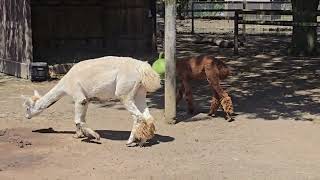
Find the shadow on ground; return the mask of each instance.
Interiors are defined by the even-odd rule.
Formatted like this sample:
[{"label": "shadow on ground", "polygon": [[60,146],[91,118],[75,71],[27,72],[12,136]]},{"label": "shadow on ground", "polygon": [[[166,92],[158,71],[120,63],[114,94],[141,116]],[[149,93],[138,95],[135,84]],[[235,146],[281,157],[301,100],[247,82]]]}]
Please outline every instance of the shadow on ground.
[{"label": "shadow on ground", "polygon": [[[320,115],[320,58],[294,57],[288,56],[286,52],[289,46],[290,36],[261,35],[257,36],[247,36],[245,46],[240,49],[238,56],[234,56],[232,48],[220,48],[208,43],[199,44],[194,42],[197,37],[187,34],[178,34],[177,43],[177,59],[186,56],[202,54],[211,54],[224,60],[229,66],[233,68],[233,74],[227,80],[222,83],[224,88],[229,91],[234,103],[235,110],[237,114],[246,114],[250,118],[254,119],[258,118],[266,120],[276,120],[280,118],[299,120],[313,120],[315,116]],[[195,105],[199,112],[208,112],[212,93],[208,86],[207,82],[192,82],[194,95]],[[163,109],[163,88],[151,96],[151,107]],[[182,115],[185,116],[186,104],[178,104],[178,117]],[[201,36],[216,37],[230,39],[230,36],[206,35]]]},{"label": "shadow on ground", "polygon": [[[124,131],[106,130],[96,130],[96,131],[100,136],[102,138],[110,140],[119,141],[124,141],[128,140],[129,137],[131,132],[129,131]],[[158,144],[163,143],[174,141],[174,138],[170,136],[166,136],[157,134],[155,134],[155,137],[149,141],[147,142],[145,146],[150,146]],[[75,131],[57,131],[52,128],[49,128],[45,129],[40,129],[34,130],[31,132],[42,133],[63,134],[75,134]],[[85,142],[98,144],[102,144],[99,142],[93,141],[89,139],[84,139],[81,141]]]}]

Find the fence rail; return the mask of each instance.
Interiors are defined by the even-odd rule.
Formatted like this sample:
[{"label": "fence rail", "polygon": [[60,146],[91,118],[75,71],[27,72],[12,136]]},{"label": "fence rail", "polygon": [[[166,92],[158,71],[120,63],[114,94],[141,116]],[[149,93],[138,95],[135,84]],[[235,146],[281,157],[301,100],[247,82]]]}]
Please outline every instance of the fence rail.
[{"label": "fence rail", "polygon": [[[320,26],[320,22],[313,23],[311,22],[302,22],[284,21],[267,21],[247,20],[243,20],[241,16],[241,15],[254,14],[263,15],[270,14],[274,14],[278,15],[280,14],[293,15],[292,11],[283,11],[283,12],[276,10],[237,10],[235,11],[234,24],[234,54],[238,54],[238,46],[239,28],[239,24],[246,24],[263,25],[267,25],[286,26],[295,26],[312,27],[316,27]],[[317,17],[320,16],[320,11],[317,11],[315,14]],[[243,33],[243,37],[245,35],[244,31]]]},{"label": "fence rail", "polygon": [[[281,9],[273,9],[272,5],[275,4],[280,5],[284,4],[285,5],[291,5],[291,1],[271,1],[267,2],[267,1],[262,2],[258,1],[249,1],[243,0],[245,1],[222,1],[202,2],[192,1],[191,4],[191,9],[187,9],[182,12],[189,13],[187,14],[191,13],[191,33],[195,33],[194,28],[195,30],[195,19],[199,18],[199,16],[196,16],[196,13],[215,12],[229,12],[233,13],[237,11],[238,11],[246,12],[241,14],[252,15],[265,15],[288,16],[292,16],[292,10],[281,10],[282,7],[276,7]],[[245,31],[245,24],[268,25],[290,26],[287,24],[289,23],[291,25],[290,21],[278,21],[279,22],[274,23],[274,21],[269,21],[269,22],[265,20],[255,21],[243,21],[239,23],[243,24],[243,31]],[[214,9],[201,9],[194,7],[198,4],[213,4],[211,5],[218,4],[224,4],[241,5],[242,3],[242,6],[238,8],[224,8],[226,7]],[[229,14],[230,17],[226,16],[216,15],[209,15],[201,16],[201,18],[210,19],[234,19],[234,15]],[[261,9],[249,8],[250,3],[251,4],[270,4],[271,6],[267,9]]]}]

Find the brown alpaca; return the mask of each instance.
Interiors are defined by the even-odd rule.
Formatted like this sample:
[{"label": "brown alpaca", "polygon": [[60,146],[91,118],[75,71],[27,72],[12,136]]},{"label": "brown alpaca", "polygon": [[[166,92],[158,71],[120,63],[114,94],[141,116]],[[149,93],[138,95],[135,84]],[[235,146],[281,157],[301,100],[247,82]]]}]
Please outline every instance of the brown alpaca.
[{"label": "brown alpaca", "polygon": [[233,106],[232,101],[227,92],[223,90],[220,84],[220,80],[224,79],[230,74],[230,70],[225,63],[218,59],[216,59],[211,56],[203,55],[195,57],[191,57],[177,61],[176,66],[177,74],[178,78],[182,81],[181,85],[178,89],[177,98],[177,104],[184,96],[186,101],[187,101],[189,113],[194,113],[193,100],[191,88],[189,81],[193,79],[198,80],[207,80],[212,88],[213,90],[213,95],[210,110],[208,114],[211,116],[216,112],[220,105],[221,105],[225,113],[225,118],[230,121],[234,118],[232,118],[233,110]]}]

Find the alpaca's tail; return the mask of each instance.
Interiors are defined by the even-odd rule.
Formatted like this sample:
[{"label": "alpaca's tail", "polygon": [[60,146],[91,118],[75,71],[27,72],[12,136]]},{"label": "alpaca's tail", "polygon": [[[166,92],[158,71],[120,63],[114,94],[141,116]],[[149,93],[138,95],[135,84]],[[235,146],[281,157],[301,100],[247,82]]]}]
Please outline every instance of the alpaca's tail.
[{"label": "alpaca's tail", "polygon": [[146,62],[143,62],[141,66],[139,67],[139,71],[141,75],[142,80],[141,82],[144,87],[145,88],[147,92],[154,92],[160,88],[161,88],[160,79],[160,78],[159,74],[154,71],[151,66],[151,65]]}]

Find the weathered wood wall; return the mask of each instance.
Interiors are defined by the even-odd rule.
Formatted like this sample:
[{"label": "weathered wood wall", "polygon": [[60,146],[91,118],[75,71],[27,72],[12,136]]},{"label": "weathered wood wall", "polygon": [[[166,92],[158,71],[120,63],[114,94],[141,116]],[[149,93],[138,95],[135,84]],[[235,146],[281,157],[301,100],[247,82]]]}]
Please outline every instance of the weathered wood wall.
[{"label": "weathered wood wall", "polygon": [[105,55],[133,55],[150,53],[152,50],[152,38],[153,28],[152,19],[149,15],[150,4],[150,0],[57,0],[31,0],[32,16],[32,25],[33,35],[34,57],[35,61],[46,61],[51,64],[56,63],[60,63],[74,61],[78,61],[82,59]]},{"label": "weathered wood wall", "polygon": [[27,78],[29,74],[29,64],[32,60],[32,48],[31,25],[31,17],[30,4],[29,0],[0,0],[0,72],[3,72],[7,74],[14,75],[18,77]]}]

